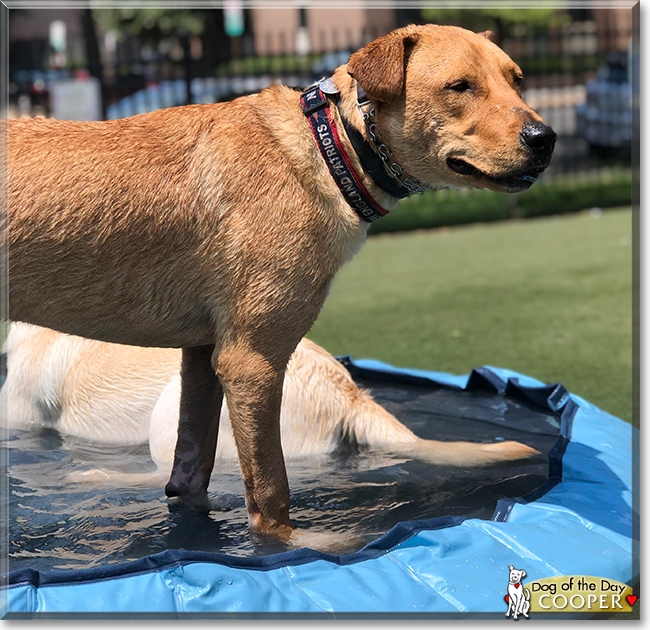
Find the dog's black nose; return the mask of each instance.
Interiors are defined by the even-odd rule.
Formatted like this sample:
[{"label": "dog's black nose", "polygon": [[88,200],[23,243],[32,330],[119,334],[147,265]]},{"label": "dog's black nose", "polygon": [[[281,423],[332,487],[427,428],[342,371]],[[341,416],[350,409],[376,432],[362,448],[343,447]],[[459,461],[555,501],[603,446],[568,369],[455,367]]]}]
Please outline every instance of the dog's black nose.
[{"label": "dog's black nose", "polygon": [[553,151],[556,139],[556,133],[549,127],[540,122],[529,122],[524,125],[520,135],[521,141],[534,152],[541,156],[549,156]]}]

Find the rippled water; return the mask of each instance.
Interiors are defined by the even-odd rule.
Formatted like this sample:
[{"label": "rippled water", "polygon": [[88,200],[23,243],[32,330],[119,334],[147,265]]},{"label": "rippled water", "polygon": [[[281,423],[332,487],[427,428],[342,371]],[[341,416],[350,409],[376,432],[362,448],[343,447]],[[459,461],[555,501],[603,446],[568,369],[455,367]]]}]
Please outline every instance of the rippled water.
[{"label": "rippled water", "polygon": [[[156,485],[119,485],[95,482],[71,483],[65,480],[72,472],[94,468],[131,472],[154,470],[147,447],[108,447],[62,436],[53,429],[34,432],[12,432],[7,443],[9,458],[9,495],[1,498],[9,504],[9,568],[77,568],[131,560],[172,548],[226,553],[241,556],[261,555],[288,550],[286,545],[248,534],[243,485],[235,460],[217,463],[210,484],[210,513],[193,511],[169,501],[163,493],[164,480]],[[422,437],[431,439],[489,441],[514,438],[545,452],[536,461],[480,470],[442,468],[381,453],[358,453],[352,446],[332,455],[287,460],[287,468],[291,487],[292,519],[297,526],[311,532],[323,532],[335,539],[338,553],[354,552],[401,521],[453,515],[490,519],[499,498],[524,495],[544,483],[548,470],[546,454],[556,441],[559,424],[557,418],[541,410],[501,396],[458,392],[433,386],[398,385],[365,380],[360,384],[372,390],[376,400]]]}]

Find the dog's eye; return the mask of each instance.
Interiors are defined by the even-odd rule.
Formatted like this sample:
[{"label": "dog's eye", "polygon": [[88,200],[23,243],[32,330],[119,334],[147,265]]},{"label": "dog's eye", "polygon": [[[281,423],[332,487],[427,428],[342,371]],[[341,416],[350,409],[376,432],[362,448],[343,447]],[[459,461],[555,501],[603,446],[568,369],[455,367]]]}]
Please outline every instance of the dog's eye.
[{"label": "dog's eye", "polygon": [[465,80],[460,80],[462,81],[457,81],[448,85],[447,87],[452,90],[456,92],[461,93],[470,91],[475,88],[470,82]]},{"label": "dog's eye", "polygon": [[521,87],[523,80],[523,76],[514,76],[514,79],[513,77],[515,87]]}]

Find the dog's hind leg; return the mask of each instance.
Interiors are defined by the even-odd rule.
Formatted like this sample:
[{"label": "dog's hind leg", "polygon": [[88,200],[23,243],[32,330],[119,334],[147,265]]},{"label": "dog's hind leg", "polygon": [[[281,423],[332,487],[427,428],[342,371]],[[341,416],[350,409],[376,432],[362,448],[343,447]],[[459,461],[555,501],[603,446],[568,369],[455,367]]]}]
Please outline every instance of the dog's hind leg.
[{"label": "dog's hind leg", "polygon": [[171,475],[164,491],[168,497],[194,498],[201,499],[205,496],[214,464],[223,391],[212,364],[214,345],[207,345],[198,347],[184,348],[182,353],[180,410],[177,441]]}]

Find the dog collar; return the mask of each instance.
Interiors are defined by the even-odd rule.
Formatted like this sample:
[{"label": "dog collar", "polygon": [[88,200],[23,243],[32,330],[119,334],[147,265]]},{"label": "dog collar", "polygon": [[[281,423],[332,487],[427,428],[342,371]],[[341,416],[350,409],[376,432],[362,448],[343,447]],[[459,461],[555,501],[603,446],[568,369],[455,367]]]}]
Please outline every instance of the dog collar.
[{"label": "dog collar", "polygon": [[345,116],[340,112],[341,118],[346,132],[364,170],[382,190],[399,199],[403,199],[413,194],[408,188],[400,183],[400,181],[389,175],[383,161],[378,154],[363,137],[361,133],[349,123]]},{"label": "dog collar", "polygon": [[[366,126],[368,136],[372,141],[374,148],[370,144],[355,127],[351,125],[342,112],[339,112],[346,132],[361,164],[363,170],[383,191],[396,198],[403,199],[413,194],[420,193],[429,188],[411,176],[396,162],[390,149],[384,142],[378,129],[375,119],[375,109],[365,91],[357,81],[357,105]],[[331,79],[322,79],[307,90],[317,87],[325,94],[331,96],[338,103],[340,92]],[[364,112],[363,107],[367,105],[372,105],[368,112]]]},{"label": "dog collar", "polygon": [[309,122],[320,151],[334,180],[347,202],[363,220],[370,223],[386,215],[388,211],[382,208],[374,200],[355,171],[342,143],[330,111],[327,94],[322,91],[319,83],[311,86],[302,93],[300,100],[303,111]]},{"label": "dog collar", "polygon": [[[376,110],[366,92],[357,81],[357,106],[365,123],[368,136],[375,148],[371,149],[368,143],[361,136],[358,131],[350,126],[353,136],[357,136],[362,142],[356,141],[350,138],[357,153],[363,152],[370,167],[377,176],[376,183],[383,189],[390,194],[401,199],[411,195],[420,193],[429,188],[407,173],[396,161],[390,149],[383,140],[376,123]],[[371,105],[369,111],[364,111],[363,106]],[[366,145],[367,149],[361,145],[361,142]],[[367,166],[362,163],[365,171]]]}]

